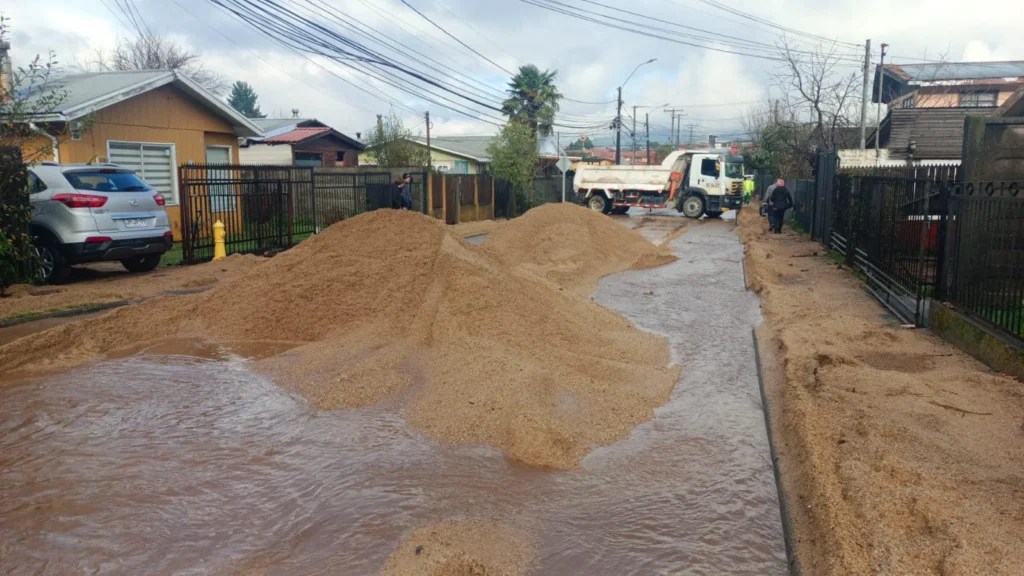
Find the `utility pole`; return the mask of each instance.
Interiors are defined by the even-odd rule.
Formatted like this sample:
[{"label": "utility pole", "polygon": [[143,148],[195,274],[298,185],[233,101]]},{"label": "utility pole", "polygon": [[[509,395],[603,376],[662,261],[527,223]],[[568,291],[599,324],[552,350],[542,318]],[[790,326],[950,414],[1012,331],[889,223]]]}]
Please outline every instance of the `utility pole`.
[{"label": "utility pole", "polygon": [[863,76],[862,101],[860,124],[860,149],[866,149],[866,126],[867,106],[869,94],[869,89],[868,76],[870,67],[871,45],[871,40],[867,39],[865,46],[865,52]]},{"label": "utility pole", "polygon": [[381,114],[377,114],[377,126],[378,138],[381,139],[383,138],[383,125],[382,116]]},{"label": "utility pole", "polygon": [[693,135],[694,129],[697,125],[692,123],[687,125],[689,129],[689,134],[688,145],[692,145],[693,141]]},{"label": "utility pole", "polygon": [[884,58],[886,54],[887,43],[881,43],[881,52],[879,72],[879,78],[877,94],[878,106],[876,110],[876,128],[875,141],[876,163],[880,157],[880,131],[882,96],[882,89],[884,82]]},{"label": "utility pole", "polygon": [[430,132],[430,118],[429,111],[425,112],[426,126],[426,135],[427,157],[427,167],[428,173],[432,168],[431,143]]},{"label": "utility pole", "polygon": [[616,142],[615,161],[615,165],[619,165],[621,160],[620,156],[621,154],[620,150],[621,128],[622,120],[621,116],[622,104],[622,89],[621,86],[618,88],[617,105],[616,128]]},{"label": "utility pole", "polygon": [[635,104],[633,107],[633,113],[632,120],[633,118],[632,139],[631,156],[630,165],[634,165],[636,156],[636,115],[637,107]]},{"label": "utility pole", "polygon": [[645,113],[645,122],[646,144],[646,164],[648,167],[651,163],[650,154],[650,142],[649,119],[649,113]]}]

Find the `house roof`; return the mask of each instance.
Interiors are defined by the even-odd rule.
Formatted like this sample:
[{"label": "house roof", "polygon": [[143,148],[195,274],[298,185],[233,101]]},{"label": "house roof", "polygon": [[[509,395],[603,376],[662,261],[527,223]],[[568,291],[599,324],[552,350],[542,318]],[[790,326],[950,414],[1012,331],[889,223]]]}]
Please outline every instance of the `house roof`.
[{"label": "house roof", "polygon": [[299,127],[327,127],[327,125],[313,118],[258,118],[251,121],[263,130],[265,139],[281,133],[287,132]]},{"label": "house roof", "polygon": [[886,103],[923,85],[964,85],[1024,83],[1024,61],[1005,61],[1003,62],[959,62],[903,64],[887,64],[882,67],[876,65],[872,93],[872,101],[878,102],[878,84],[881,76],[880,70],[884,71],[884,81],[882,93],[882,102]]},{"label": "house roof", "polygon": [[199,101],[217,115],[230,123],[237,136],[256,136],[262,134],[262,130],[249,119],[240,114],[220,99],[181,73],[171,70],[151,70],[145,71],[84,73],[61,76],[25,96],[30,109],[32,101],[61,89],[66,95],[58,110],[33,115],[33,120],[43,122],[64,122],[76,119],[118,103],[139,94],[168,85],[172,85]]},{"label": "house roof", "polygon": [[1024,117],[1024,86],[1016,91],[1000,106],[996,115],[1003,117]]},{"label": "house roof", "polygon": [[289,131],[277,134],[273,136],[264,138],[261,142],[268,143],[297,143],[332,132],[330,127],[303,127],[293,129]]},{"label": "house roof", "polygon": [[[484,163],[491,161],[486,150],[494,136],[450,136],[448,137],[432,137],[430,142],[431,148],[456,156]],[[410,140],[426,147],[426,137],[412,136]]]},{"label": "house roof", "polygon": [[[881,127],[881,145],[889,150],[889,158],[898,159],[907,158],[907,148],[912,140],[916,143],[915,159],[961,159],[964,134],[964,120],[969,115],[991,116],[998,110],[994,108],[918,108],[906,109],[896,108],[883,121]],[[875,136],[872,135],[869,146],[873,146]]]},{"label": "house roof", "polygon": [[346,145],[357,150],[365,150],[365,144],[349,137],[342,133],[327,126],[293,127],[290,131],[287,126],[273,131],[269,137],[248,139],[250,144],[258,144],[273,145],[288,144],[297,145],[324,137],[332,137],[341,141]]}]

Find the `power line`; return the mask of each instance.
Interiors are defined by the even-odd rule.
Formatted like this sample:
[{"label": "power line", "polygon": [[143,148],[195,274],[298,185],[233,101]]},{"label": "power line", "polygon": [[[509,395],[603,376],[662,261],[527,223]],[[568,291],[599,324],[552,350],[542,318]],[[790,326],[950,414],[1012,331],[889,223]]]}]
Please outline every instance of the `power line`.
[{"label": "power line", "polygon": [[777,24],[767,19],[753,15],[731,7],[727,6],[716,0],[697,0],[706,5],[707,5],[751,21],[761,23],[776,29],[796,35],[814,39],[819,41],[830,42],[847,45],[847,46],[861,48],[862,44],[851,43],[829,38],[815,34],[801,31],[796,29]]},{"label": "power line", "polygon": [[487,62],[510,75],[514,75],[514,73],[499,65],[474,49],[455,36],[450,33],[414,7],[406,0],[400,0],[402,3],[415,12],[421,17],[457,42],[461,45],[475,54]]}]

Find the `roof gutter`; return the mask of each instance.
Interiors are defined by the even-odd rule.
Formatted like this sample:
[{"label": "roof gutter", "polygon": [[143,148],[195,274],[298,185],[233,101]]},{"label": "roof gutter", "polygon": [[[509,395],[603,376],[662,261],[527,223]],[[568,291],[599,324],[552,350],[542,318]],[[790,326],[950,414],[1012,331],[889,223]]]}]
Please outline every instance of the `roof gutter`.
[{"label": "roof gutter", "polygon": [[59,153],[59,148],[57,138],[38,126],[35,122],[29,122],[29,128],[33,131],[47,138],[51,142],[54,162],[60,164]]}]

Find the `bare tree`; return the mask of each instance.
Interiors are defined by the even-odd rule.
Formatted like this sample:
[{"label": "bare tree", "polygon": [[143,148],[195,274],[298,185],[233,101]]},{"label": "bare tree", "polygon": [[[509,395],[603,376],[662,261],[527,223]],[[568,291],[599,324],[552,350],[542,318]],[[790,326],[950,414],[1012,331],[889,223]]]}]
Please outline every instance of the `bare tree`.
[{"label": "bare tree", "polygon": [[215,95],[223,96],[227,88],[227,83],[223,76],[206,68],[202,61],[202,53],[184,48],[163,36],[150,34],[145,34],[129,39],[122,38],[118,40],[114,50],[108,54],[98,52],[96,58],[88,67],[95,70],[129,71],[140,70],[177,70]]},{"label": "bare tree", "polygon": [[803,110],[807,110],[811,132],[811,144],[826,148],[833,148],[850,145],[846,137],[850,129],[859,125],[859,96],[861,85],[861,77],[857,71],[847,73],[841,68],[848,56],[841,53],[838,44],[825,45],[819,44],[811,50],[796,50],[788,38],[783,37],[777,46],[782,62],[774,80],[782,95],[781,102],[795,118],[804,117]]}]

